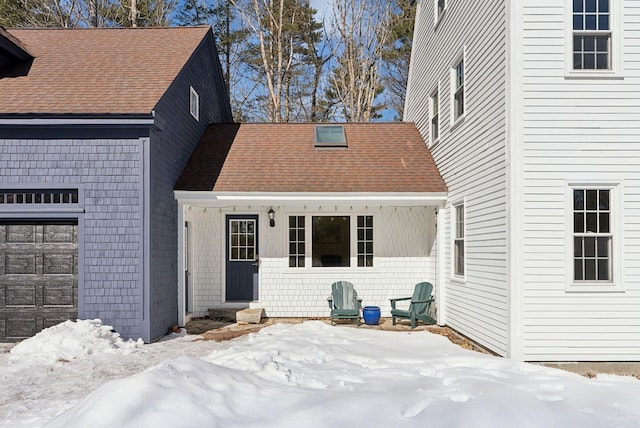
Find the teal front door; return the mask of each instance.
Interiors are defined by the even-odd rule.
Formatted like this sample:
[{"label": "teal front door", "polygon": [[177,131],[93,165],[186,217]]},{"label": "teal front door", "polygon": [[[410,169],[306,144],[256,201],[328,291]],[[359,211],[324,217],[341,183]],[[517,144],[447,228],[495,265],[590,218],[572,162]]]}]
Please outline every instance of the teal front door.
[{"label": "teal front door", "polygon": [[226,301],[232,301],[245,302],[257,299],[258,275],[258,215],[226,215]]}]

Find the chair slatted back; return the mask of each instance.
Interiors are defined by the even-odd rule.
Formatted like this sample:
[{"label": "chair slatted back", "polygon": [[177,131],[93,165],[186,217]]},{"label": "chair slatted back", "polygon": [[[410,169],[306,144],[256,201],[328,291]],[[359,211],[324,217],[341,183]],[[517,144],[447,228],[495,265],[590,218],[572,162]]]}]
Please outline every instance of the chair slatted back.
[{"label": "chair slatted back", "polygon": [[412,302],[409,310],[417,314],[422,315],[426,312],[429,303],[412,303],[415,301],[424,301],[430,299],[432,295],[433,285],[428,282],[422,282],[417,284],[416,284],[412,298],[411,302]]},{"label": "chair slatted back", "polygon": [[345,281],[339,281],[332,284],[332,291],[333,305],[335,309],[357,309],[357,294],[355,290],[353,285],[349,282]]}]

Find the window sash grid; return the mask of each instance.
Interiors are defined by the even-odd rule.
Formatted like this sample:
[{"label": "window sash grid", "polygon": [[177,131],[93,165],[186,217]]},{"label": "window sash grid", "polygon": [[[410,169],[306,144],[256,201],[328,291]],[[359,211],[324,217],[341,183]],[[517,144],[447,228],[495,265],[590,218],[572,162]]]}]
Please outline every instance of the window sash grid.
[{"label": "window sash grid", "polygon": [[464,114],[464,89],[465,85],[464,66],[464,60],[459,61],[453,69],[453,80],[454,78],[453,86],[454,90],[452,96],[453,100],[452,104],[453,110],[453,117],[455,121]]},{"label": "window sash grid", "polygon": [[[304,216],[289,216],[289,267],[305,267],[306,248],[307,250],[305,234],[306,233],[305,226],[306,224]],[[292,231],[295,236],[295,239],[291,239]],[[293,252],[290,250],[294,248]]]},{"label": "window sash grid", "polygon": [[[612,282],[613,274],[613,246],[614,232],[612,228],[612,196],[611,189],[605,188],[572,188],[572,220],[573,224],[572,245],[573,281],[577,283],[586,283],[590,282],[607,283]],[[587,219],[591,216],[591,226]],[[587,231],[590,227],[595,230]],[[599,230],[606,230],[604,233]]]},{"label": "window sash grid", "polygon": [[[572,69],[577,70],[612,70],[613,66],[612,57],[612,40],[613,36],[612,25],[612,13],[609,0],[597,0],[592,5],[584,1],[574,1],[571,15],[572,41]],[[602,38],[606,38],[606,46],[602,46]],[[587,50],[587,44],[593,47]]]},{"label": "window sash grid", "polygon": [[439,136],[439,98],[436,90],[431,96],[431,142],[438,140]]},{"label": "window sash grid", "polygon": [[[357,216],[357,232],[358,236],[357,243],[357,263],[358,267],[373,267],[374,249],[374,237],[373,216]],[[370,231],[370,239],[367,235],[367,231]],[[370,247],[370,251],[366,250],[369,245]],[[360,235],[362,235],[362,239],[360,239]],[[359,250],[362,246],[362,251]],[[358,226],[361,224],[362,222],[362,226]]]},{"label": "window sash grid", "polygon": [[454,274],[460,276],[465,275],[465,248],[464,213],[464,205],[459,205],[454,207],[455,211],[455,220],[454,243],[454,248],[453,253],[454,257],[453,264],[454,262],[453,270]]}]

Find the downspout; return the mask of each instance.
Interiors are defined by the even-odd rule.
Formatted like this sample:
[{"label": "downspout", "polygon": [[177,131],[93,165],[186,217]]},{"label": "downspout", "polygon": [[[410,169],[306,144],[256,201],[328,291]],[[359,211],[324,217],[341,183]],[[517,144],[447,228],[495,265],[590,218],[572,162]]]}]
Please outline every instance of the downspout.
[{"label": "downspout", "polygon": [[178,311],[177,318],[179,326],[184,326],[186,323],[185,302],[188,297],[185,294],[185,268],[184,264],[185,258],[184,249],[184,226],[185,222],[184,215],[184,203],[178,199],[177,241],[178,249],[178,261],[177,284],[178,288],[177,292],[178,300]]},{"label": "downspout", "polygon": [[150,141],[150,137],[141,138],[141,144],[143,163],[143,194],[142,203],[143,207],[142,211],[143,215],[142,228],[142,258],[143,262],[142,277],[142,300],[143,304],[142,315],[142,338],[145,343],[150,343],[153,338],[151,337],[150,304],[150,298],[151,294],[150,287],[150,279],[151,273],[150,262],[151,254],[150,250],[151,246],[150,240],[151,220],[150,207],[151,193]]}]

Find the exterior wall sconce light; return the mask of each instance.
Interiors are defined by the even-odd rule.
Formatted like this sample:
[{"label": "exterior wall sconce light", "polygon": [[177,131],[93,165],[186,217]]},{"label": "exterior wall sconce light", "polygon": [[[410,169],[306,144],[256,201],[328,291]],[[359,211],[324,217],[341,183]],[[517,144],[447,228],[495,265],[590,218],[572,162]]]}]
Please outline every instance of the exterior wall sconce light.
[{"label": "exterior wall sconce light", "polygon": [[270,227],[274,227],[275,225],[275,212],[272,207],[270,209],[268,212],[269,223]]}]

